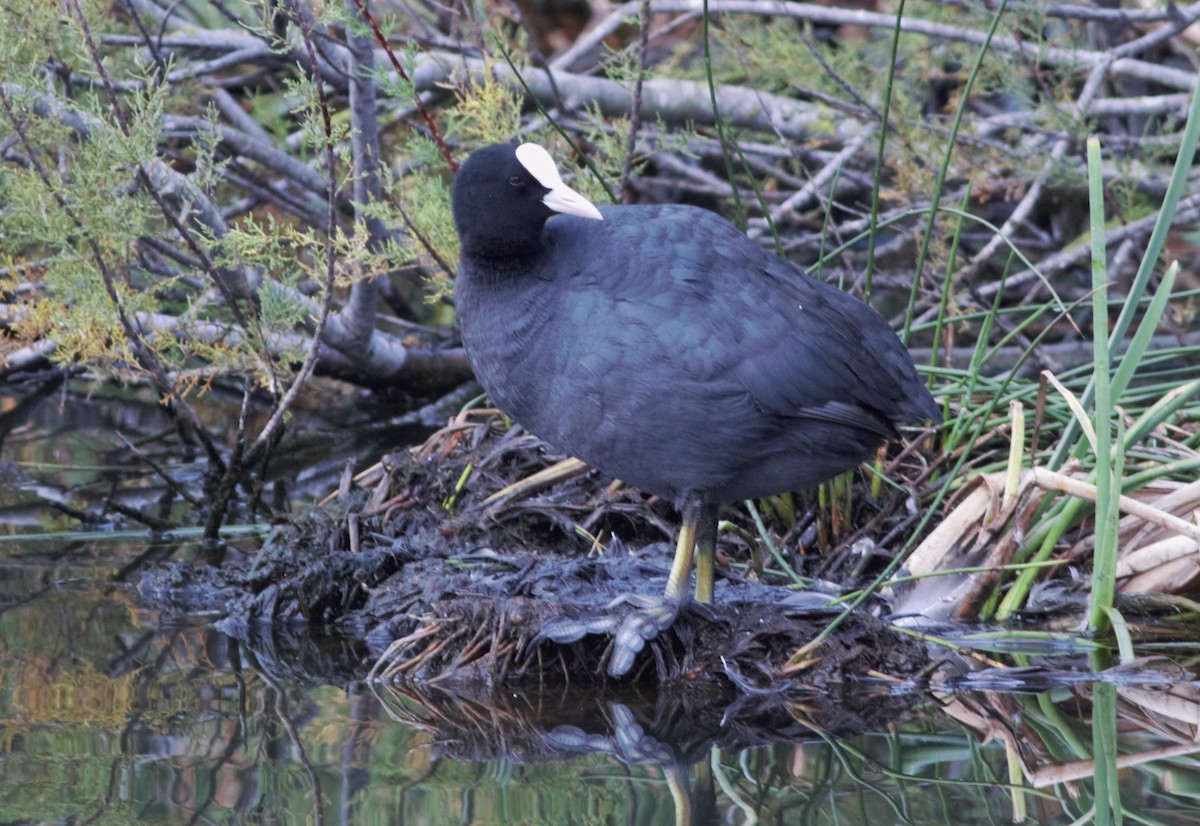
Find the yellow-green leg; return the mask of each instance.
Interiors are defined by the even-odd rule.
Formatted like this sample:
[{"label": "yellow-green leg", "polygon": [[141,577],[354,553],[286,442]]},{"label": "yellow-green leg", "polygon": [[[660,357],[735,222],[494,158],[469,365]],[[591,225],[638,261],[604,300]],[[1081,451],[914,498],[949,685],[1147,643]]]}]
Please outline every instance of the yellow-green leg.
[{"label": "yellow-green leg", "polygon": [[689,504],[684,507],[682,514],[682,524],[664,596],[668,599],[677,602],[683,602],[686,597],[687,583],[691,572],[697,537],[697,519],[701,508]]},{"label": "yellow-green leg", "polygon": [[703,604],[712,604],[715,574],[715,551],[717,532],[717,520],[718,508],[713,505],[704,505],[699,508],[698,519],[695,535],[695,562],[696,574],[695,597],[696,601]]},{"label": "yellow-green leg", "polygon": [[[681,513],[682,524],[663,599],[638,600],[644,607],[624,615],[613,633],[613,644],[607,670],[611,676],[618,677],[627,673],[647,642],[671,626],[688,597],[688,581],[695,560],[697,571],[695,598],[698,602],[711,603],[713,595],[714,563],[718,508],[713,505],[702,505],[694,499],[685,503]],[[573,641],[584,633],[599,633],[612,627],[611,617],[601,623],[580,625],[576,620],[566,623],[557,637],[543,626],[542,634],[558,641]]]},{"label": "yellow-green leg", "polygon": [[703,505],[693,501],[685,504],[681,512],[682,524],[673,561],[664,595],[667,599],[679,602],[685,601],[688,580],[694,560],[697,574],[694,599],[702,603],[711,603],[713,597],[714,565],[718,507],[714,505]]}]

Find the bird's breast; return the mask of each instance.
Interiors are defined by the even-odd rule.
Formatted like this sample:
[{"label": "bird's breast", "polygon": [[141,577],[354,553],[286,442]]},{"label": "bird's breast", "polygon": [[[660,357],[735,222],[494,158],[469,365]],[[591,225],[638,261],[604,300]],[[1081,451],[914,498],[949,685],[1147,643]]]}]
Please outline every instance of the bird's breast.
[{"label": "bird's breast", "polygon": [[534,411],[539,407],[542,387],[547,380],[546,356],[552,356],[542,338],[549,322],[550,308],[546,285],[534,277],[515,279],[483,278],[464,265],[460,270],[456,288],[456,306],[463,342],[477,378],[495,404],[507,414],[528,427]]}]

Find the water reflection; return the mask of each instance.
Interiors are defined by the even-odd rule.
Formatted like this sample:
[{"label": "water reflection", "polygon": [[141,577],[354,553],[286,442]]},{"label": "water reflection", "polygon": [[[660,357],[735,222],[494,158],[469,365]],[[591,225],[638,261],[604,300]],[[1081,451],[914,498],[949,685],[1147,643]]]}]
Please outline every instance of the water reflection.
[{"label": "water reflection", "polygon": [[1109,787],[1092,778],[1095,723],[1106,707],[1092,685],[1027,694],[964,691],[912,711],[886,710],[868,731],[856,731],[888,698],[879,694],[856,708],[817,695],[804,699],[752,698],[735,702],[708,696],[581,695],[568,690],[524,692],[370,686],[356,681],[370,666],[370,655],[357,643],[298,634],[287,640],[237,642],[198,620],[178,622],[142,612],[118,574],[131,560],[156,551],[145,546],[100,541],[48,551],[46,544],[3,546],[0,627],[0,808],[5,820],[176,823],[630,823],[884,823],[1071,822],[1090,811],[1098,795],[1144,817],[1177,823],[1200,816],[1195,684],[1150,688],[1109,682],[1121,744]]},{"label": "water reflection", "polygon": [[[209,467],[202,450],[180,437],[175,424],[154,394],[143,388],[126,388],[55,379],[24,389],[0,384],[0,536],[74,531],[194,525],[204,510],[202,478]],[[413,414],[388,424],[389,405],[353,397],[328,397],[317,392],[293,411],[287,430],[261,476],[261,501],[242,502],[226,524],[255,522],[322,497],[334,488],[349,458],[360,468],[377,462],[381,446],[419,442],[429,430],[429,423]],[[241,395],[216,386],[191,402],[211,438],[225,451],[232,451]],[[251,432],[256,432],[270,412],[268,405],[254,403],[247,410]]]}]

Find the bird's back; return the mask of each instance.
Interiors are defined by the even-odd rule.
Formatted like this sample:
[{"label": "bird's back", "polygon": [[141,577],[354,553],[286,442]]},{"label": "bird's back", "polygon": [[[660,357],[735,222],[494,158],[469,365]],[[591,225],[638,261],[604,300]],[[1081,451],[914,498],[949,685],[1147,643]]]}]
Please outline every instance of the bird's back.
[{"label": "bird's back", "polygon": [[706,501],[721,502],[809,487],[861,462],[898,424],[939,418],[938,408],[918,378],[907,353],[884,319],[852,296],[808,278],[749,239],[717,215],[690,206],[602,207],[603,222],[556,216],[545,225],[542,251],[507,277],[496,278],[496,268],[463,261],[458,299],[464,338],[481,382],[499,406],[537,435],[637,487],[675,500],[696,492]]}]

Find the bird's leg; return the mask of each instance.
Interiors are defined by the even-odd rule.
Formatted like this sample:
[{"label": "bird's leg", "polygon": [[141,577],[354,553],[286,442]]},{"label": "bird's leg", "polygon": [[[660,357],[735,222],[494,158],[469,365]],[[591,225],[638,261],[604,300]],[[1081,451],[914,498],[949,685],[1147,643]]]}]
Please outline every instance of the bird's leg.
[{"label": "bird's leg", "polygon": [[693,558],[697,543],[698,526],[703,508],[695,498],[689,497],[681,508],[681,519],[682,523],[673,561],[664,595],[667,599],[680,603],[686,599],[687,584],[693,564]]},{"label": "bird's leg", "polygon": [[[717,520],[717,506],[702,505],[697,497],[686,498],[681,510],[682,526],[666,588],[663,597],[630,596],[625,600],[639,606],[636,610],[622,615],[613,614],[576,620],[561,618],[544,622],[539,638],[544,637],[561,643],[572,642],[592,633],[612,633],[613,643],[607,670],[612,677],[619,677],[629,672],[638,654],[646,644],[672,625],[688,598],[687,588],[694,557],[697,563],[696,601],[710,603],[713,595],[713,574]],[[617,606],[615,600],[609,607]]]},{"label": "bird's leg", "polygon": [[713,600],[715,569],[715,552],[717,529],[718,505],[706,504],[698,508],[698,520],[695,536],[695,561],[696,575],[695,598],[698,603],[711,604]]}]

